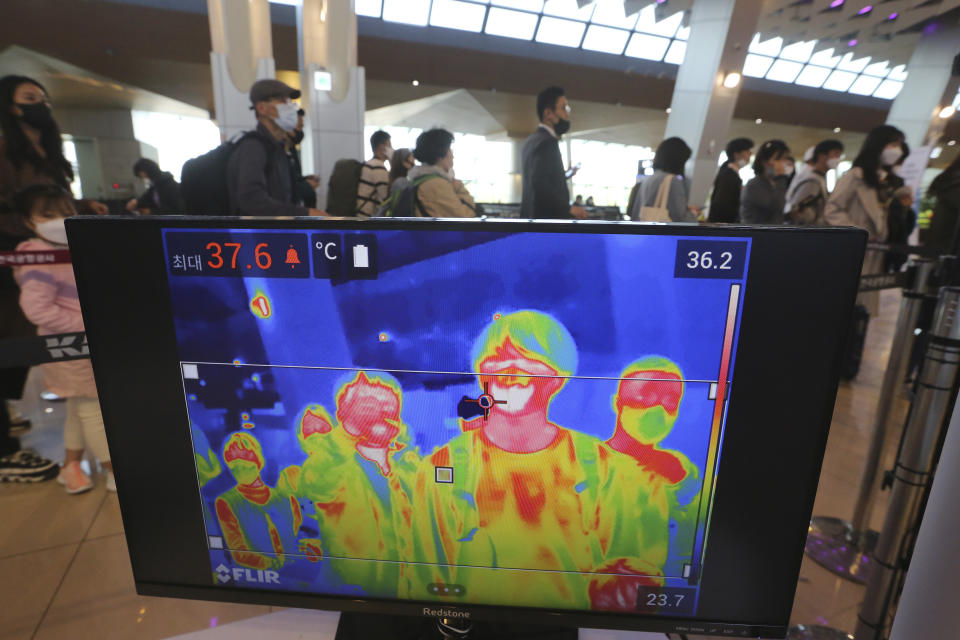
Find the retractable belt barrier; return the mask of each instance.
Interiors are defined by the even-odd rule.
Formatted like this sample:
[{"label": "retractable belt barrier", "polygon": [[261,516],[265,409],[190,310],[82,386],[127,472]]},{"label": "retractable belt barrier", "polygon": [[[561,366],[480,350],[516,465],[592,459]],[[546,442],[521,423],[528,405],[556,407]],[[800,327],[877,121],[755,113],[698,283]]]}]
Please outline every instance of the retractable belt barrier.
[{"label": "retractable belt barrier", "polygon": [[76,332],[74,333],[53,334],[29,338],[17,338],[0,340],[0,368],[19,367],[28,367],[46,363],[85,359],[89,359],[89,350],[85,332]]}]

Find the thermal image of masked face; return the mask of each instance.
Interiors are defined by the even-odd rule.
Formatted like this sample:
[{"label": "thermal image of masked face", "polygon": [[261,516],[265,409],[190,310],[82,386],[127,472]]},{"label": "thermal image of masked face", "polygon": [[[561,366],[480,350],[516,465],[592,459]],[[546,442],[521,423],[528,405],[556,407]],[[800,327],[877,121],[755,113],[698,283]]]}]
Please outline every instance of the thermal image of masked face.
[{"label": "thermal image of masked face", "polygon": [[[607,498],[608,504],[617,502],[632,510],[641,527],[624,527],[620,521],[603,537],[617,554],[642,559],[647,567],[640,570],[628,563],[608,565],[601,571],[612,575],[592,581],[591,594],[594,607],[610,610],[633,610],[637,585],[649,585],[649,566],[662,567],[667,574],[679,575],[683,563],[690,561],[689,553],[675,553],[672,562],[676,567],[667,565],[669,550],[692,550],[695,527],[695,516],[689,507],[694,503],[699,487],[699,470],[682,452],[662,449],[659,445],[672,431],[679,414],[684,392],[683,374],[675,362],[660,356],[648,356],[633,363],[622,372],[612,404],[616,415],[616,429],[606,445],[635,462],[632,482],[613,485]],[[621,464],[623,476],[631,473]],[[637,577],[625,575],[635,573]]]},{"label": "thermal image of masked face", "polygon": [[[582,580],[561,572],[593,571],[602,555],[596,538],[598,497],[608,479],[610,452],[595,438],[550,421],[549,406],[577,368],[577,351],[572,336],[555,318],[538,311],[526,310],[502,316],[486,328],[475,343],[473,360],[480,388],[488,398],[486,415],[462,423],[463,432],[428,457],[418,479],[416,498],[424,503],[416,505],[418,550],[436,550],[438,557],[426,559],[444,566],[433,570],[433,581],[462,583],[476,598],[507,598],[517,602],[590,606]],[[492,567],[543,570],[518,572],[506,581],[495,571],[464,573],[456,568],[460,566]],[[438,468],[453,468],[453,483],[440,484],[433,481]]]},{"label": "thermal image of masked face", "polygon": [[215,502],[215,510],[223,534],[234,561],[240,565],[255,569],[276,569],[285,563],[284,553],[293,553],[297,548],[296,537],[300,524],[298,515],[288,499],[262,481],[261,474],[265,461],[261,445],[252,434],[238,431],[228,436],[223,449],[223,460],[236,481],[236,485],[219,496]]},{"label": "thermal image of masked face", "polygon": [[362,586],[368,594],[394,593],[401,578],[399,566],[390,562],[408,558],[411,521],[410,479],[417,466],[416,454],[407,447],[406,428],[401,419],[402,393],[399,384],[388,375],[360,371],[340,387],[336,397],[336,423],[321,405],[311,405],[302,413],[298,436],[301,446],[308,457],[301,467],[285,469],[282,474],[289,491],[311,501],[315,508],[319,538],[299,541],[309,559],[318,560],[326,555],[345,560],[337,562],[335,570],[345,584]]}]

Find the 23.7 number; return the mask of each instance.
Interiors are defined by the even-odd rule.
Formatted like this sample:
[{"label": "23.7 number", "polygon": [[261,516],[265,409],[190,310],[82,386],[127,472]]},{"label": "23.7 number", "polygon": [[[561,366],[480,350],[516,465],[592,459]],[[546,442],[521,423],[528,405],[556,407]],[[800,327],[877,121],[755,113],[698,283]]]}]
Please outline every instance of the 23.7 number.
[{"label": "23.7 number", "polygon": [[650,593],[646,595],[646,606],[651,607],[679,607],[686,595],[680,594],[674,594],[672,597],[674,601],[672,602],[668,594],[662,594]]},{"label": "23.7 number", "polygon": [[706,269],[732,270],[731,263],[733,259],[733,253],[728,251],[722,252],[719,261],[715,261],[711,250],[702,252],[694,251],[690,251],[687,255],[690,261],[685,264],[688,269]]}]

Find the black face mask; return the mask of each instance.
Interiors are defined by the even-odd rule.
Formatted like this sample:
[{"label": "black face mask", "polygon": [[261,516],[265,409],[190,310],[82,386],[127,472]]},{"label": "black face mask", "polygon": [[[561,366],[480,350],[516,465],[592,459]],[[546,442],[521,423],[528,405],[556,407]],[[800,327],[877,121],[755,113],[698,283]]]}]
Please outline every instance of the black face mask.
[{"label": "black face mask", "polygon": [[571,124],[570,119],[560,119],[556,125],[554,125],[554,130],[557,136],[561,136],[568,132],[570,128]]},{"label": "black face mask", "polygon": [[55,128],[56,124],[51,111],[48,105],[44,103],[35,103],[31,104],[16,104],[22,111],[21,121],[37,129],[44,130]]},{"label": "black face mask", "polygon": [[299,145],[302,141],[306,135],[302,129],[300,130],[295,130],[292,135],[292,141],[294,145]]}]

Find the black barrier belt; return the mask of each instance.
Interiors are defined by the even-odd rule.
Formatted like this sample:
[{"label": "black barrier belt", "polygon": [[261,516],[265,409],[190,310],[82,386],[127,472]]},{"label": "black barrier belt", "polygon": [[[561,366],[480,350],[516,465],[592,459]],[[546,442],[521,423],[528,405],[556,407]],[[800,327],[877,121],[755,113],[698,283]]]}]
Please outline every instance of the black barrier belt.
[{"label": "black barrier belt", "polygon": [[51,250],[31,251],[0,251],[0,267],[7,266],[11,267],[15,266],[38,265],[61,264],[67,264],[71,262],[70,254],[69,250],[63,249],[55,249]]},{"label": "black barrier belt", "polygon": [[37,337],[0,340],[0,368],[11,367],[27,367],[47,363],[85,359],[89,359],[89,350],[85,333],[81,332],[45,335]]},{"label": "black barrier belt", "polygon": [[868,243],[867,249],[871,250],[904,255],[913,255],[937,259],[944,255],[948,255],[937,249],[912,245],[898,244]]},{"label": "black barrier belt", "polygon": [[877,291],[886,289],[903,288],[911,284],[913,274],[906,272],[899,272],[890,274],[881,274],[865,275],[861,276],[859,291],[862,292]]}]

